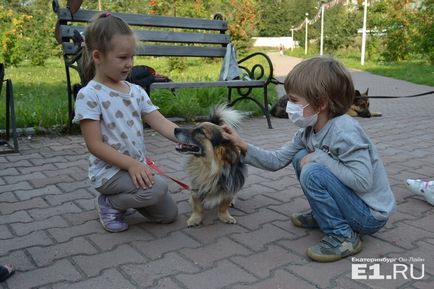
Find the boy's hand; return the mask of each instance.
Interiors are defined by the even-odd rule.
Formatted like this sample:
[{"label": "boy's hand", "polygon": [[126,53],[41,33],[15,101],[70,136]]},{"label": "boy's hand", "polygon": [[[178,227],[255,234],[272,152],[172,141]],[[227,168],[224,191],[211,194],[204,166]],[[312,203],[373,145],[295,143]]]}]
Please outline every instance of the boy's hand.
[{"label": "boy's hand", "polygon": [[144,189],[151,188],[154,183],[154,175],[151,169],[146,164],[135,161],[128,169],[128,171],[136,188],[142,187]]},{"label": "boy's hand", "polygon": [[303,168],[304,166],[305,165],[310,162],[312,157],[315,152],[312,152],[304,156],[300,162],[300,167]]},{"label": "boy's hand", "polygon": [[223,138],[228,140],[238,148],[242,154],[245,154],[247,151],[248,144],[244,141],[241,138],[235,130],[230,127],[226,125],[224,125],[222,126],[223,130],[223,134],[222,132]]}]

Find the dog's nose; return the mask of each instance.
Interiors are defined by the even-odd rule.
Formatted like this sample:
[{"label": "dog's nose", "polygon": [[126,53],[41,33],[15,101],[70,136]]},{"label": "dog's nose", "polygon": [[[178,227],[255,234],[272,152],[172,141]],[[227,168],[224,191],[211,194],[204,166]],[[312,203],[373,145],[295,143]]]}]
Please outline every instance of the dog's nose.
[{"label": "dog's nose", "polygon": [[358,113],[360,117],[370,118],[371,116],[371,115],[370,111],[361,111]]}]

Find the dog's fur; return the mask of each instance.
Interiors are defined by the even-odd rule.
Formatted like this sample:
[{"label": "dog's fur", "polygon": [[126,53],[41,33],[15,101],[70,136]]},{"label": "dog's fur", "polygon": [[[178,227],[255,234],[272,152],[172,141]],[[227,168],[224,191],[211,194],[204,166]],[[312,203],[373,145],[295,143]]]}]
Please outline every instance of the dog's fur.
[{"label": "dog's fur", "polygon": [[190,227],[201,225],[203,217],[203,209],[218,206],[218,217],[223,223],[233,224],[237,222],[230,214],[228,210],[236,194],[243,187],[247,174],[247,168],[240,161],[240,151],[230,142],[222,137],[223,128],[219,125],[226,124],[236,129],[243,117],[244,114],[222,105],[216,107],[210,112],[209,121],[200,123],[192,127],[175,129],[175,136],[179,142],[176,148],[178,152],[184,153],[192,155],[187,162],[187,170],[191,178],[191,183],[192,187],[191,194],[192,213],[186,224]]},{"label": "dog's fur", "polygon": [[[381,116],[381,113],[371,113],[369,109],[369,98],[367,98],[368,94],[369,88],[362,94],[359,90],[355,90],[355,97],[353,103],[350,108],[347,112],[350,116],[357,117],[361,117],[368,118],[372,116]],[[285,95],[280,97],[276,103],[272,107],[270,111],[271,115],[280,118],[288,118],[288,114],[286,112],[286,108],[288,97]]]},{"label": "dog's fur", "polygon": [[369,110],[369,99],[365,96],[368,96],[369,88],[362,94],[361,94],[359,90],[355,90],[355,99],[354,97],[353,103],[350,108],[347,112],[350,116],[356,117],[356,116],[368,118],[371,117],[371,113]]}]

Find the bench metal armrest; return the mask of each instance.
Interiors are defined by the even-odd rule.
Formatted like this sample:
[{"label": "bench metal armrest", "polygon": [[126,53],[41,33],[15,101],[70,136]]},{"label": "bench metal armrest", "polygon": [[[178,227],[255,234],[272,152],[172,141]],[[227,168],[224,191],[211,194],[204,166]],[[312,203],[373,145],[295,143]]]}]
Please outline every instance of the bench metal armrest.
[{"label": "bench metal armrest", "polygon": [[[239,68],[243,70],[252,80],[258,80],[262,79],[263,80],[265,76],[265,86],[266,86],[270,83],[273,78],[273,66],[270,58],[265,54],[261,52],[255,52],[245,57],[238,61]],[[263,57],[268,65],[265,69],[263,65],[258,63],[251,66],[252,67],[247,67],[241,64],[243,63],[250,59],[256,57]]]}]

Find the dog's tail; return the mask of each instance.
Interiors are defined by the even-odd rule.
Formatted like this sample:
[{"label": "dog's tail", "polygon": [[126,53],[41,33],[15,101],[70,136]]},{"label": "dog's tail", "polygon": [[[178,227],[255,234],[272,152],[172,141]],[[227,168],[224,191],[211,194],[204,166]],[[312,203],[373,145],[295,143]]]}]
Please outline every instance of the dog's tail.
[{"label": "dog's tail", "polygon": [[210,110],[209,116],[209,120],[210,122],[215,124],[220,125],[226,124],[234,128],[239,128],[239,126],[241,122],[246,116],[246,114],[242,112],[233,109],[225,104],[219,104],[221,105],[217,105]]}]

